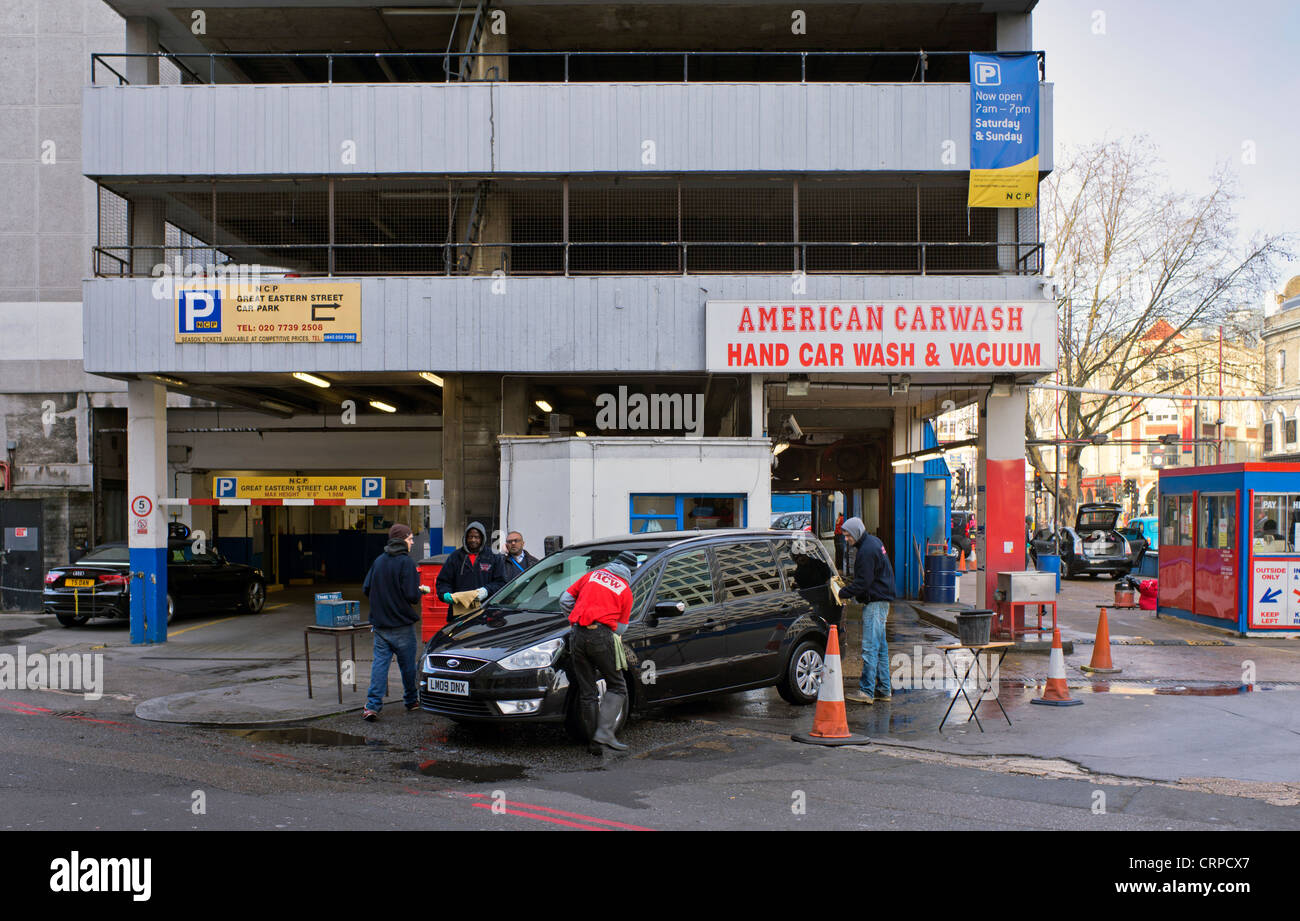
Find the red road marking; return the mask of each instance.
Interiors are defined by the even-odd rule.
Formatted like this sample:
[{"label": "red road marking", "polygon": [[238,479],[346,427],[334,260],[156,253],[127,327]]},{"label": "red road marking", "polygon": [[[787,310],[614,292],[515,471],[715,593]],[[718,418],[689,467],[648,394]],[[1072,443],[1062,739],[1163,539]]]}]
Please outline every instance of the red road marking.
[{"label": "red road marking", "polygon": [[[531,818],[536,820],[580,829],[605,831],[610,829],[594,825],[587,825],[516,810],[504,806],[499,812],[506,814]],[[492,810],[494,806],[488,803],[473,803],[473,807]]]},{"label": "red road marking", "polygon": [[[552,813],[586,821],[598,823],[628,830],[649,831],[654,831],[654,829],[614,821],[583,814],[570,812],[549,807],[525,803],[515,800],[509,800],[510,804],[531,809]],[[458,795],[476,798],[486,798],[487,794],[473,793],[463,793]]]}]

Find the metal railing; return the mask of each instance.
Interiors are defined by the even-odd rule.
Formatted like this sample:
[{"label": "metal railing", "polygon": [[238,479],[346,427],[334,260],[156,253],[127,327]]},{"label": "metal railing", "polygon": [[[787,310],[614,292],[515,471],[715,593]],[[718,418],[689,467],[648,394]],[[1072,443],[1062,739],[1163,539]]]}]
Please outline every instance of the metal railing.
[{"label": "metal railing", "polygon": [[[969,78],[953,79],[971,53],[999,53],[963,51],[510,51],[488,52],[240,52],[176,53],[168,51],[132,53],[91,53],[91,85],[97,85],[101,68],[122,86],[131,83],[124,73],[132,60],[157,59],[177,66],[180,83],[401,83],[458,82],[467,78],[463,60],[487,59],[481,76],[467,79],[483,82],[509,81],[497,62],[533,65],[525,78],[531,82],[798,82],[967,83]],[[659,66],[651,79],[633,76],[611,81],[607,67],[583,70],[583,65],[612,59],[654,65],[680,60],[680,66]],[[728,62],[742,65],[747,61],[751,67],[761,64],[780,76],[750,73],[744,76],[710,77],[710,71]],[[843,76],[845,65],[891,67],[893,79],[848,79]],[[244,73],[239,63],[270,66],[297,79],[255,80]],[[1033,51],[1038,60],[1040,80],[1046,81],[1045,52]],[[933,65],[943,64],[950,78],[929,76]],[[405,78],[392,67],[393,62],[409,64]],[[680,81],[663,79],[669,72],[680,72]],[[425,74],[417,71],[419,63],[433,65]],[[218,63],[222,65],[228,79],[219,79]],[[125,62],[120,69],[107,62]],[[353,73],[343,73],[345,64]],[[905,80],[897,76],[911,73]]]},{"label": "metal railing", "polygon": [[233,245],[219,246],[95,246],[91,252],[96,277],[151,277],[160,264],[181,277],[189,266],[260,265],[265,273],[310,276],[410,275],[489,276],[498,271],[511,276],[782,274],[799,271],[809,274],[1027,275],[1041,272],[1043,243],[951,242],[708,242],[621,241],[613,242],[567,242],[407,244],[402,243]]}]

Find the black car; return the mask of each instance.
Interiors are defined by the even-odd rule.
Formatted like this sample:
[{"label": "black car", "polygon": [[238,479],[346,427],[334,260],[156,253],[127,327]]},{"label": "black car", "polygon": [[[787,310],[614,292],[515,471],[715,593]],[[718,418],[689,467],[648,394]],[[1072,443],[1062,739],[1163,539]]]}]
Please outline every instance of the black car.
[{"label": "black car", "polygon": [[1062,527],[1057,536],[1049,529],[1038,530],[1031,542],[1030,557],[1036,567],[1038,554],[1054,554],[1059,552],[1062,577],[1071,577],[1081,574],[1102,574],[1117,578],[1126,575],[1133,568],[1135,558],[1129,542],[1116,526],[1123,507],[1116,503],[1085,503],[1078,508],[1074,527]]},{"label": "black car", "polygon": [[[250,613],[259,613],[266,602],[266,586],[262,574],[249,566],[230,562],[214,549],[195,554],[193,543],[187,539],[171,538],[168,543],[167,588],[167,622],[171,623],[175,616],[203,612],[241,610]],[[43,602],[44,612],[55,614],[61,624],[68,627],[85,625],[91,618],[130,619],[129,583],[131,576],[128,544],[110,543],[96,547],[76,562],[50,570],[46,575]]]},{"label": "black car", "polygon": [[632,577],[633,611],[623,642],[627,653],[629,701],[619,719],[620,728],[631,711],[692,698],[772,686],[791,704],[815,703],[829,624],[841,615],[827,587],[834,569],[820,543],[786,533],[733,530],[703,532],[664,532],[576,544],[546,558],[493,595],[479,612],[444,628],[431,639],[421,660],[421,708],[460,721],[564,722],[575,739],[585,735],[578,712],[576,683],[570,680],[567,642],[570,626],[559,605],[560,595],[580,576],[607,563],[624,550],[633,550],[641,561]]},{"label": "black car", "polygon": [[1138,568],[1144,555],[1149,548],[1150,542],[1144,533],[1140,524],[1130,524],[1118,529],[1120,534],[1128,541],[1130,548],[1130,560],[1132,568]]}]

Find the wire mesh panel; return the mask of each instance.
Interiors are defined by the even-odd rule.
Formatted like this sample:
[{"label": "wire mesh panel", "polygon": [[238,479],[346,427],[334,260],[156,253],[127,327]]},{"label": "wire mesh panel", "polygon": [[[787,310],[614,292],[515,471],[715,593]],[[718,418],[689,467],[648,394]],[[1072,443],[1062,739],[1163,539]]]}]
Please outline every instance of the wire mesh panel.
[{"label": "wire mesh panel", "polygon": [[123,276],[131,274],[131,263],[129,246],[128,203],[126,199],[101,185],[98,189],[98,240],[94,260],[94,273],[100,277]]},{"label": "wire mesh panel", "polygon": [[791,244],[794,239],[794,185],[789,179],[763,183],[689,182],[682,185],[682,229],[689,273],[737,273],[794,272],[796,265],[796,252]]},{"label": "wire mesh panel", "polygon": [[624,180],[571,182],[569,189],[569,272],[575,274],[604,274],[679,273],[681,269],[678,229],[677,189],[675,181]]},{"label": "wire mesh panel", "polygon": [[[916,187],[910,184],[865,182],[860,181],[805,181],[800,183],[799,236],[805,256],[805,271],[812,273],[919,273],[921,269]],[[896,246],[882,245],[896,242],[909,244]]]},{"label": "wire mesh panel", "polygon": [[[439,274],[445,271],[445,249],[448,240],[450,221],[448,205],[450,186],[446,180],[432,178],[413,180],[335,179],[334,200],[334,269],[337,274]],[[325,243],[329,242],[328,223],[325,223]]]},{"label": "wire mesh panel", "polygon": [[1043,270],[1043,253],[1041,247],[1033,245],[1039,243],[1039,216],[1038,207],[1017,209],[1018,248],[1017,257],[1017,272],[1023,274],[1036,274]]},{"label": "wire mesh panel", "polygon": [[275,268],[306,274],[325,274],[328,270],[328,180],[323,180],[216,183],[212,242],[237,263]]},{"label": "wire mesh panel", "polygon": [[562,274],[565,270],[564,247],[564,188],[562,181],[508,181],[496,183],[505,217],[488,229],[500,227],[505,235],[498,238],[489,232],[484,242],[510,243],[506,272],[522,275]]},{"label": "wire mesh panel", "polygon": [[929,274],[977,274],[998,272],[997,233],[998,209],[967,207],[967,189],[963,186],[940,187],[922,187],[920,191],[920,217],[921,239],[928,244],[924,251],[925,272]]}]

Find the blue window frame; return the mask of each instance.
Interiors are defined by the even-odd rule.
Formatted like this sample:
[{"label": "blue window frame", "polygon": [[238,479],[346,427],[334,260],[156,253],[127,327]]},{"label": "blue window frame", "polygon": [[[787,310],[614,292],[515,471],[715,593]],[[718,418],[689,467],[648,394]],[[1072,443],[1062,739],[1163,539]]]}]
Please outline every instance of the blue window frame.
[{"label": "blue window frame", "polygon": [[645,493],[629,495],[629,533],[644,533],[662,531],[741,527],[747,527],[747,494],[689,494]]}]

